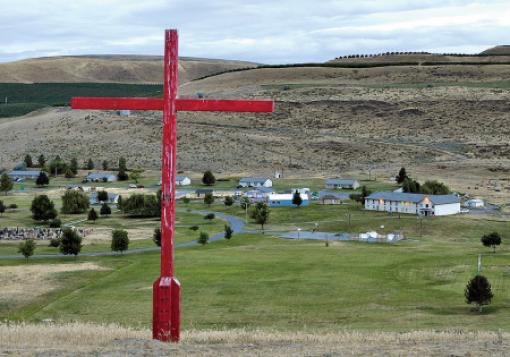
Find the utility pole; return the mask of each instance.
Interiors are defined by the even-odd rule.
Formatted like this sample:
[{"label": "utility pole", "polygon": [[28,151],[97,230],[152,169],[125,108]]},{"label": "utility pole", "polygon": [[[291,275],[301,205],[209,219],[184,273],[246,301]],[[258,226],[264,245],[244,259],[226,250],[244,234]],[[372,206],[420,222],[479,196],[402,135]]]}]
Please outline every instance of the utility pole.
[{"label": "utility pole", "polygon": [[481,271],[482,260],[482,256],[480,253],[478,257],[477,270],[477,275],[480,275]]}]

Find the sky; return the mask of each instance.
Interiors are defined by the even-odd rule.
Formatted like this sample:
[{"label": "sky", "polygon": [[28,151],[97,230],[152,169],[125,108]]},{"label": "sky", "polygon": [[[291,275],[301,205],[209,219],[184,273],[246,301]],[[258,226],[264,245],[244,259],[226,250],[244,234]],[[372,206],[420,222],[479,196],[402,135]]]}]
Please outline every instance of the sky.
[{"label": "sky", "polygon": [[313,1],[291,0],[212,0],[206,1],[184,0],[0,0],[0,62],[47,56],[95,54],[129,54],[162,55],[164,28],[175,28],[179,30],[180,56],[244,60],[270,64],[287,63],[323,62],[342,55],[379,53],[390,51],[412,51],[476,53],[495,45],[510,44],[510,0],[499,1],[427,0],[415,1],[393,0],[317,0]]}]

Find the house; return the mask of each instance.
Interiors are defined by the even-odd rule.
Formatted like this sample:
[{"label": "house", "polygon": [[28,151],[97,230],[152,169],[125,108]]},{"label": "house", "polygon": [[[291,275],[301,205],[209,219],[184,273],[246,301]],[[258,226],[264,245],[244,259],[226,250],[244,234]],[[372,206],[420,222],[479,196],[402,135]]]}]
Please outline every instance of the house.
[{"label": "house", "polygon": [[365,210],[393,212],[414,214],[428,216],[439,216],[456,214],[460,213],[460,198],[454,195],[432,195],[405,193],[384,192],[376,192],[365,198]]},{"label": "house", "polygon": [[[294,194],[270,194],[267,199],[267,202],[270,207],[290,207],[295,205],[292,202]],[[309,200],[308,195],[304,194],[301,194],[302,203],[301,206],[308,206],[309,204]]]},{"label": "house", "polygon": [[27,170],[13,170],[7,174],[12,180],[17,181],[21,180],[22,179],[37,179],[41,172],[40,170],[33,171]]},{"label": "house", "polygon": [[90,205],[97,205],[103,203],[114,204],[118,204],[118,200],[120,195],[108,192],[108,200],[103,202],[98,201],[97,196],[97,192],[92,192],[89,198],[89,201]]},{"label": "house", "polygon": [[197,198],[204,197],[205,195],[209,193],[214,195],[214,190],[212,189],[199,189],[195,190],[195,195]]},{"label": "house", "polygon": [[348,179],[332,178],[334,179],[330,179],[326,180],[326,188],[333,189],[356,189],[361,186],[360,185],[358,181],[353,179]]},{"label": "house", "polygon": [[465,207],[474,208],[480,208],[484,207],[484,202],[482,199],[478,198],[474,198],[466,201],[465,201],[464,205]]},{"label": "house", "polygon": [[179,186],[186,186],[191,184],[191,181],[189,177],[185,176],[178,176],[180,175],[176,176],[176,185]]},{"label": "house", "polygon": [[245,178],[241,178],[239,182],[239,186],[244,187],[272,187],[272,180],[268,178],[253,178],[247,177]]},{"label": "house", "polygon": [[348,200],[350,195],[349,193],[345,192],[336,192],[324,191],[320,191],[318,194],[319,203],[324,204],[341,204],[343,200],[344,201]]},{"label": "house", "polygon": [[294,188],[285,192],[288,193],[295,193],[296,191],[300,193],[301,194],[305,194],[309,195],[310,193],[310,188]]},{"label": "house", "polygon": [[84,181],[89,182],[113,182],[117,181],[117,176],[115,173],[109,172],[92,172],[88,174],[84,180]]}]

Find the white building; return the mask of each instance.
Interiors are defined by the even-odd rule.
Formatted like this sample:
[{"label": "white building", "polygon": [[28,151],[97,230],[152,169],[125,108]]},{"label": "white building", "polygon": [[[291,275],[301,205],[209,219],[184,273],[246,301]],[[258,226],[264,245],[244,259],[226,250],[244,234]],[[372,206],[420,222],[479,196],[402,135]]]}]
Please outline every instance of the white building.
[{"label": "white building", "polygon": [[326,180],[326,188],[333,189],[356,189],[361,186],[360,185],[358,181],[353,179],[343,179],[338,178],[334,179],[330,179]]},{"label": "white building", "polygon": [[7,174],[11,179],[16,181],[20,179],[37,179],[41,172],[41,170],[32,171],[26,170],[15,170],[13,171],[12,171]]},{"label": "white building", "polygon": [[480,208],[484,207],[484,202],[482,199],[478,198],[472,198],[474,199],[467,200],[464,204],[465,207],[474,208]]},{"label": "white building", "polygon": [[268,178],[254,178],[248,177],[246,178],[241,178],[239,182],[239,186],[244,187],[272,187],[272,180]]},{"label": "white building", "polygon": [[431,195],[404,193],[387,192],[376,192],[365,198],[365,210],[393,212],[414,214],[428,216],[436,216],[451,215],[460,213],[460,199],[454,195]]},{"label": "white building", "polygon": [[87,176],[84,181],[89,182],[113,182],[117,181],[117,176],[115,173],[109,172],[92,172],[87,175]]},{"label": "white building", "polygon": [[179,186],[186,186],[191,184],[191,181],[189,177],[185,176],[178,176],[180,175],[176,176],[176,185]]},{"label": "white building", "polygon": [[[291,207],[295,205],[292,202],[294,195],[295,194],[270,194],[267,198],[268,205],[271,207]],[[300,194],[300,196],[302,200],[301,207],[310,205],[309,204],[309,199],[308,195],[304,194]]]}]

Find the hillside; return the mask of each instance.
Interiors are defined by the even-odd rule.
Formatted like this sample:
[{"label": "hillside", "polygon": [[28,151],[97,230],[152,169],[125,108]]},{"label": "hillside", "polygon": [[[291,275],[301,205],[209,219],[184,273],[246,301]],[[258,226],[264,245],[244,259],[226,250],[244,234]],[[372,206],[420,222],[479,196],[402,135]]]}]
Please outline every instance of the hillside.
[{"label": "hillside", "polygon": [[[119,83],[142,84],[153,84],[162,83],[163,71],[163,62],[160,56],[126,56],[104,55],[102,56],[84,56],[52,57],[24,60],[6,63],[0,63],[0,83]],[[250,62],[192,58],[182,57],[179,63],[179,80],[181,84],[185,83],[193,79],[235,68],[252,67],[256,65]]]},{"label": "hillside", "polygon": [[483,55],[509,55],[510,57],[510,45],[499,45],[501,46],[496,46],[492,48],[490,48],[480,53]]}]

